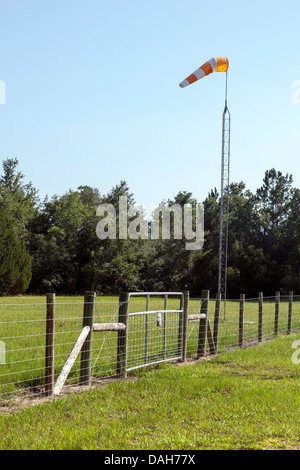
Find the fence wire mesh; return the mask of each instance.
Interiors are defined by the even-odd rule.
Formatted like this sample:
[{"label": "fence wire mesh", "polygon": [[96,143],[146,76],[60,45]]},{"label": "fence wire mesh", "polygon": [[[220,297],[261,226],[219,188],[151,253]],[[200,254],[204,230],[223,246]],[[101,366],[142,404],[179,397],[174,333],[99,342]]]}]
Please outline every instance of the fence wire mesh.
[{"label": "fence wire mesh", "polygon": [[[45,390],[45,364],[46,358],[45,354],[46,334],[46,301],[34,303],[29,299],[20,298],[20,303],[6,299],[0,299],[0,340],[1,344],[0,365],[0,402],[17,396],[24,398],[37,394],[42,395]],[[55,354],[54,367],[54,381],[58,377],[82,329],[83,315],[83,300],[66,301],[62,299],[55,302],[54,350]],[[104,377],[115,374],[116,364],[115,358],[116,352],[116,332],[100,332],[93,335],[92,359],[92,370],[95,375],[100,375]],[[119,300],[105,301],[98,300],[95,304],[95,321],[115,321],[118,315]],[[68,376],[67,387],[79,383],[80,359],[79,354]]]},{"label": "fence wire mesh", "polygon": [[132,297],[129,304],[128,337],[128,371],[149,365],[169,360],[180,359],[182,352],[182,316],[183,312],[181,302],[181,297],[169,295],[159,296]]},{"label": "fence wire mesh", "polygon": [[[282,295],[279,297],[278,310],[278,318],[276,324],[276,296],[263,297],[261,332],[261,341],[271,339],[278,334],[286,334],[290,332],[296,332],[300,330],[300,296],[295,294],[291,305],[289,295]],[[226,349],[239,346],[240,342],[240,299],[227,299],[225,304],[221,301],[220,306],[218,332],[218,352],[224,352]],[[259,341],[259,297],[245,300],[243,311],[243,345],[246,346]],[[190,355],[196,355],[198,344],[198,336],[199,322],[189,322],[188,335],[188,351]],[[215,328],[215,315],[216,301],[212,299],[209,301],[208,312],[209,327],[213,336]],[[189,306],[189,314],[193,314],[200,310],[201,306],[201,299],[190,299]],[[206,351],[209,352],[209,342],[206,342]],[[289,322],[290,308],[291,310],[291,325]]]},{"label": "fence wire mesh", "polygon": [[[0,298],[0,405],[17,397],[24,398],[44,394],[45,388],[46,300],[42,298]],[[179,298],[169,298],[166,304],[163,296],[151,299],[145,309],[145,298],[132,298],[129,305],[128,328],[128,348],[127,371],[168,360],[180,360],[182,353],[182,306]],[[58,377],[82,329],[84,299],[71,299],[57,297],[55,302],[54,357],[54,381]],[[300,296],[294,296],[292,306],[289,297],[282,295],[276,307],[276,296],[264,297],[263,302],[261,332],[261,340],[272,338],[277,335],[300,331]],[[118,345],[118,331],[94,331],[92,337],[91,373],[94,381],[116,376]],[[240,299],[226,300],[226,311],[221,301],[218,329],[218,354],[229,348],[239,346],[241,338]],[[259,298],[245,300],[243,306],[243,345],[257,343],[259,336]],[[94,323],[118,323],[119,303],[117,298],[96,297],[94,319]],[[199,349],[199,320],[188,321],[186,349],[188,358],[196,356]],[[72,387],[79,384],[80,366],[80,354],[76,359],[68,376],[65,387]],[[211,299],[208,304],[207,338],[209,333],[213,336],[215,328],[215,300]],[[197,314],[201,311],[201,299],[189,299],[189,316]],[[210,353],[210,341],[205,341],[205,352]]]}]

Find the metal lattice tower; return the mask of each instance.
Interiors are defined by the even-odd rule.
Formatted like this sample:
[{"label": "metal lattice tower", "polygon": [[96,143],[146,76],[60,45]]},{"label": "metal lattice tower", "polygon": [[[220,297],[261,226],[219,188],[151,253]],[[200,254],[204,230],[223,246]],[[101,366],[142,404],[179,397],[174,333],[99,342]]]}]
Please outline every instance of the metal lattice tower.
[{"label": "metal lattice tower", "polygon": [[[221,184],[220,207],[220,226],[219,249],[219,262],[218,285],[218,292],[224,302],[224,318],[225,318],[227,287],[227,262],[228,240],[228,226],[229,204],[229,185],[230,163],[230,113],[227,104],[227,71],[226,73],[225,107],[223,112],[222,133],[222,151],[221,174]],[[224,195],[226,195],[226,199],[225,201]]]}]

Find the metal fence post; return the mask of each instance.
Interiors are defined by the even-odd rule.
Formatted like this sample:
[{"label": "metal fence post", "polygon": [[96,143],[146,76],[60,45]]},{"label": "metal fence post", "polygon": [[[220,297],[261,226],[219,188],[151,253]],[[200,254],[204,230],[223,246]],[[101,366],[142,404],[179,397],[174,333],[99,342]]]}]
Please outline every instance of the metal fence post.
[{"label": "metal fence post", "polygon": [[189,292],[184,290],[183,295],[183,299],[181,303],[181,304],[183,303],[184,304],[179,307],[184,310],[183,311],[180,315],[182,316],[182,338],[179,337],[179,341],[181,341],[182,348],[181,353],[181,361],[184,362],[186,361],[187,351],[187,337],[188,319],[189,297]]},{"label": "metal fence post", "polygon": [[274,336],[276,336],[278,335],[278,331],[279,315],[280,296],[280,291],[276,291],[275,308],[275,313],[274,330]]},{"label": "metal fence post", "polygon": [[128,334],[128,323],[129,301],[129,293],[120,293],[119,298],[119,313],[118,322],[125,324],[125,329],[118,331],[117,350],[117,376],[124,379],[127,375],[127,356]]},{"label": "metal fence post", "polygon": [[197,353],[197,358],[205,356],[206,348],[207,324],[208,316],[209,291],[210,290],[202,290],[201,295],[201,306],[200,313],[205,314],[205,318],[201,318],[199,322],[198,348]]},{"label": "metal fence post", "polygon": [[219,324],[220,312],[221,294],[217,292],[216,297],[215,307],[214,322],[213,337],[215,348],[215,352],[217,352],[218,348],[218,334]]},{"label": "metal fence post", "polygon": [[293,291],[290,291],[289,294],[289,301],[288,318],[288,324],[287,333],[290,334],[291,332],[292,323],[292,319],[293,301]]},{"label": "metal fence post", "polygon": [[91,375],[91,364],[92,342],[93,320],[94,315],[95,303],[95,299],[96,295],[95,292],[86,291],[84,295],[84,304],[83,323],[82,328],[89,326],[90,330],[81,350],[80,371],[80,385],[90,385]]},{"label": "metal fence post", "polygon": [[241,347],[243,346],[244,328],[244,308],[245,298],[245,294],[240,294],[240,299],[239,318],[239,346]]},{"label": "metal fence post", "polygon": [[[148,355],[149,337],[149,315],[150,314],[146,313],[145,320],[145,364],[149,363],[148,362]],[[148,313],[149,309],[150,295],[147,295],[146,300],[146,310]]]},{"label": "metal fence post", "polygon": [[263,293],[261,292],[259,292],[258,297],[258,342],[260,342],[262,341],[263,333]]},{"label": "metal fence post", "polygon": [[45,395],[50,397],[53,393],[54,381],[54,342],[55,320],[55,293],[47,293],[46,296],[46,337],[45,360]]},{"label": "metal fence post", "polygon": [[164,305],[163,324],[163,358],[166,359],[166,355],[167,337],[167,314],[166,314],[168,299],[168,295],[166,294],[164,298]]}]

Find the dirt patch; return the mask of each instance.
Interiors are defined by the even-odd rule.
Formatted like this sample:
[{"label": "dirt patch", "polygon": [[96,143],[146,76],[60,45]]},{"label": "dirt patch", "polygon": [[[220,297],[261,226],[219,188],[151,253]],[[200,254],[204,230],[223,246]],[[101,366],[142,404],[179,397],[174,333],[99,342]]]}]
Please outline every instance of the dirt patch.
[{"label": "dirt patch", "polygon": [[[9,414],[17,412],[27,407],[32,406],[36,406],[42,403],[51,402],[65,396],[67,396],[71,393],[81,393],[87,391],[91,389],[104,387],[108,384],[116,381],[125,382],[132,381],[136,381],[137,377],[133,376],[129,376],[122,379],[115,377],[101,378],[93,377],[92,382],[90,386],[77,385],[66,385],[58,396],[45,396],[42,387],[39,391],[37,387],[35,391],[34,390],[35,395],[27,395],[26,397],[18,396],[11,398],[7,404],[4,403],[3,406],[0,406],[0,414]],[[32,392],[32,390],[28,390],[28,393]]]}]

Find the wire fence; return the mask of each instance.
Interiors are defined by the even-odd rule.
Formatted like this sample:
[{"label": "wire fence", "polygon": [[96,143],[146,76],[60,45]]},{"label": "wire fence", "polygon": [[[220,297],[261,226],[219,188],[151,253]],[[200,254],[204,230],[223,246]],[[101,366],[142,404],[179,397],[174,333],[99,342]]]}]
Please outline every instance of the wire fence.
[{"label": "wire fence", "polygon": [[[44,394],[45,390],[45,382],[47,378],[45,374],[45,364],[48,358],[45,353],[46,335],[46,302],[34,302],[29,298],[25,304],[22,298],[22,303],[9,301],[9,299],[0,299],[0,339],[2,344],[0,359],[0,403],[16,397],[22,398]],[[54,379],[57,379],[82,329],[83,315],[83,300],[66,301],[62,299],[55,302],[54,349],[55,353],[54,368]],[[92,371],[95,376],[100,375],[106,376],[115,375],[116,334],[112,332],[104,332],[93,337]],[[95,321],[100,318],[104,321],[113,321],[118,315],[119,302],[115,299],[109,302],[99,299],[95,304]],[[67,388],[79,383],[80,357],[78,356],[68,376]]]},{"label": "wire fence", "polygon": [[171,360],[181,359],[182,351],[183,327],[182,323],[183,315],[183,294],[179,293],[167,293],[163,294],[155,293],[146,293],[142,296],[137,296],[133,293],[129,301],[128,324],[128,350],[127,371]]},{"label": "wire fence", "polygon": [[[121,346],[126,344],[126,372],[141,367],[169,360],[182,360],[184,352],[187,358],[199,357],[201,348],[205,355],[216,352],[221,353],[229,348],[253,344],[272,338],[277,335],[300,331],[300,296],[277,296],[262,298],[226,300],[226,309],[223,304],[213,299],[206,303],[206,318],[199,321],[199,312],[203,311],[204,299],[189,299],[188,304],[186,330],[184,326],[184,310],[181,296],[170,298],[166,307],[166,296],[162,295],[150,299],[145,308],[145,298],[128,299],[123,305],[127,306],[128,321],[126,325],[120,323],[120,302],[118,298],[97,297],[94,302],[93,323],[103,327],[93,330],[90,353],[90,372],[92,381],[102,381],[119,376],[123,359],[123,350]],[[47,304],[45,298],[21,298],[0,298],[0,406],[5,406],[8,402],[45,394],[47,352],[46,318]],[[72,352],[82,332],[85,303],[83,299],[57,297],[55,301],[55,318],[53,334],[53,379],[55,383],[71,358],[73,362],[63,383],[64,390],[71,389],[85,382],[81,380],[82,364],[82,353],[70,358]]]},{"label": "wire fence", "polygon": [[[289,295],[275,296],[277,295],[262,298],[242,299],[227,299],[224,308],[224,302],[220,302],[217,342],[217,352],[221,353],[232,347],[242,346],[246,346],[270,339],[280,334],[288,334],[292,332],[300,331],[300,296],[294,295],[292,299]],[[198,344],[198,325],[195,321],[192,325],[189,324],[188,337],[188,355],[196,355]],[[212,338],[216,329],[216,299],[209,300],[208,315],[208,328],[211,330]],[[201,299],[190,299],[189,308],[189,313],[195,313],[201,309]],[[209,342],[206,341],[205,346],[206,353],[210,352]]]}]

